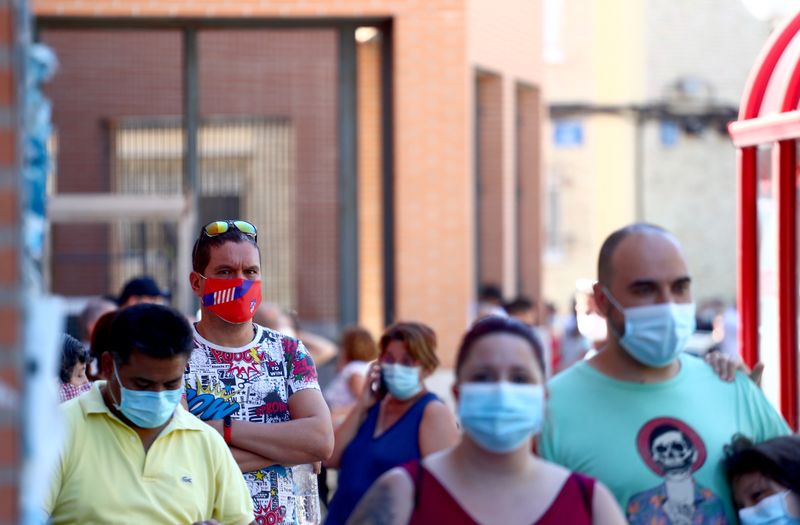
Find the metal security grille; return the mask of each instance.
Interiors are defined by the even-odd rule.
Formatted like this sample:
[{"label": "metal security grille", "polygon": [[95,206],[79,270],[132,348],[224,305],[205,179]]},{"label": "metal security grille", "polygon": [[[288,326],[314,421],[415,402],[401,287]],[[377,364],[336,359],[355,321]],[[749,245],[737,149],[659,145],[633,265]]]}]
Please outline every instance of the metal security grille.
[{"label": "metal security grille", "polygon": [[[306,328],[333,335],[340,326],[358,319],[358,218],[356,214],[356,25],[321,27],[240,27],[204,29],[141,27],[98,27],[97,22],[61,25],[53,20],[39,27],[39,38],[56,51],[61,63],[60,72],[46,88],[53,103],[58,145],[54,194],[62,198],[59,219],[52,223],[49,274],[51,292],[65,296],[116,295],[127,278],[151,273],[163,287],[186,294],[188,267],[186,260],[187,225],[223,218],[243,218],[257,224],[262,255],[264,299],[296,311]],[[186,204],[196,199],[196,214],[187,220]],[[114,210],[115,203],[122,203],[127,211]],[[150,217],[140,209],[158,210]]]},{"label": "metal security grille", "polygon": [[[202,121],[198,131],[199,183],[199,224],[205,224],[216,219],[243,218],[259,226],[259,243],[262,255],[264,297],[286,308],[297,308],[296,243],[297,230],[295,216],[296,196],[293,130],[289,119],[281,118],[216,116]],[[111,127],[113,192],[130,194],[174,194],[181,191],[184,133],[180,119],[175,117],[119,118]],[[113,268],[112,282],[119,286],[129,278],[161,268],[171,268],[175,265],[175,229],[154,221],[137,224],[116,224],[112,229],[112,250],[125,255]],[[185,278],[186,271],[176,273],[177,278]]]}]

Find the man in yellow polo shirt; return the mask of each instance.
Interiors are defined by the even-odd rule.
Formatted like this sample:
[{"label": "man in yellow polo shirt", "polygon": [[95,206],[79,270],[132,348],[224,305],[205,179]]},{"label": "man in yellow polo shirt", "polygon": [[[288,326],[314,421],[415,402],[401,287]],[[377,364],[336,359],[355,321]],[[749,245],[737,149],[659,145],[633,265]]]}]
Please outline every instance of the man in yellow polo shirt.
[{"label": "man in yellow polo shirt", "polygon": [[45,506],[53,525],[102,523],[125,524],[205,524],[244,525],[254,522],[251,498],[240,471],[222,437],[213,429],[190,414],[179,404],[183,391],[183,373],[194,345],[191,327],[179,313],[167,307],[153,304],[140,304],[119,311],[111,324],[112,351],[104,354],[100,363],[109,382],[97,382],[89,392],[62,405],[66,422],[66,439]]}]

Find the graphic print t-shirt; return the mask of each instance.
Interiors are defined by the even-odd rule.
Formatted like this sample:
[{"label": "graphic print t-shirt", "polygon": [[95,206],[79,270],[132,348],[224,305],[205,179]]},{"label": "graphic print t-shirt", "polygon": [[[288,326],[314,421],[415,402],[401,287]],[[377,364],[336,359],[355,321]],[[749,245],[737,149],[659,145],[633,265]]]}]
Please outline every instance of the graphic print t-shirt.
[{"label": "graphic print t-shirt", "polygon": [[[255,335],[250,344],[239,348],[229,348],[213,344],[194,331],[195,347],[185,373],[186,399],[190,412],[202,420],[220,419],[229,414],[232,419],[269,424],[290,421],[288,401],[295,392],[311,388],[319,390],[316,371],[312,358],[301,342],[255,324]],[[253,472],[245,473],[244,477],[253,500],[256,523],[298,523],[295,482],[292,468],[277,465]]]},{"label": "graphic print t-shirt", "polygon": [[736,523],[722,464],[723,448],[737,432],[759,441],[789,433],[787,425],[753,382],[740,372],[733,383],[722,382],[707,364],[694,356],[681,355],[681,368],[676,376],[665,382],[646,384],[619,381],[602,374],[584,360],[549,382],[548,418],[540,438],[540,452],[544,458],[595,478],[606,484],[616,497],[629,522],[634,525],[647,523],[704,525]]}]

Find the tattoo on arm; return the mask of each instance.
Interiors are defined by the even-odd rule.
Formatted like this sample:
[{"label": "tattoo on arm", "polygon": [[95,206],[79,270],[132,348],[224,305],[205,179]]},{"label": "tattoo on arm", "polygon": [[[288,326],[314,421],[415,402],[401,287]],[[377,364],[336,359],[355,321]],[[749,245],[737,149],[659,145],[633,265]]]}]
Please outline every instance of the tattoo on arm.
[{"label": "tattoo on arm", "polygon": [[394,508],[394,503],[390,487],[385,483],[377,482],[370,488],[359,503],[348,521],[348,525],[359,525],[363,524],[374,525],[397,525],[397,514]]}]

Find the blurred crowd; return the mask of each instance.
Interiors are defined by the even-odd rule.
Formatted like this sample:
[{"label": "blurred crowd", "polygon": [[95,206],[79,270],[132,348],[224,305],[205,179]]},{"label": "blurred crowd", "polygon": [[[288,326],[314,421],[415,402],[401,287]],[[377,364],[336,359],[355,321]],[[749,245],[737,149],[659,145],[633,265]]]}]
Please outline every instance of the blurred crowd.
[{"label": "blurred crowd", "polygon": [[647,524],[800,523],[800,442],[763,394],[738,355],[735,310],[720,300],[695,305],[691,277],[679,240],[656,225],[633,224],[611,233],[598,254],[596,278],[578,279],[570,311],[560,316],[554,304],[525,296],[506,299],[496,285],[484,284],[455,357],[452,410],[426,383],[440,365],[436,331],[422,319],[397,321],[378,335],[358,325],[345,328],[335,342],[303,329],[297,315],[261,299],[261,261],[256,226],[244,220],[219,220],[204,226],[196,239],[189,278],[201,309],[191,320],[168,306],[169,294],[147,275],[130,280],[116,298],[90,298],[78,317],[77,334],[64,336],[59,393],[67,431],[43,510],[43,523],[318,523]]}]

